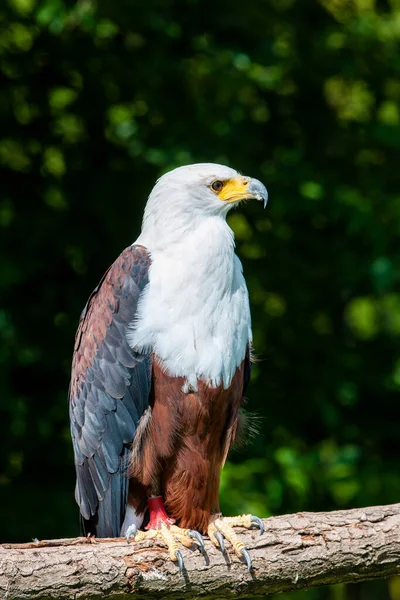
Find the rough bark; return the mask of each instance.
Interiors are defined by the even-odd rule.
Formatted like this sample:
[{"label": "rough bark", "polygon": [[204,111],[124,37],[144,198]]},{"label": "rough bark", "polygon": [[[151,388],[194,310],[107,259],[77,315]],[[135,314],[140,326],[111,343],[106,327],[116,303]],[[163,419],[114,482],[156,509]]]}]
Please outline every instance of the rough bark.
[{"label": "rough bark", "polygon": [[261,537],[256,530],[240,532],[253,560],[253,571],[249,573],[238,558],[229,553],[224,555],[206,541],[207,556],[202,556],[198,550],[182,549],[186,569],[180,574],[159,542],[126,543],[123,539],[95,541],[83,538],[37,542],[0,546],[0,594],[8,600],[21,599],[31,600],[83,598],[95,599],[110,596],[112,600],[121,600],[129,597],[150,599],[167,598],[223,598],[267,595],[280,592],[342,582],[352,582],[398,574],[400,570],[400,504],[324,513],[302,513],[264,519],[266,532]]}]

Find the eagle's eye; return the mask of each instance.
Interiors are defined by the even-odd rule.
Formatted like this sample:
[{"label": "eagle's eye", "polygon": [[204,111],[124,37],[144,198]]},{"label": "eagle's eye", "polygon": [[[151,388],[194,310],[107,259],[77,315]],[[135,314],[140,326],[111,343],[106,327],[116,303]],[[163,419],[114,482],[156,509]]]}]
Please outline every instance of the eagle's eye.
[{"label": "eagle's eye", "polygon": [[224,185],[222,181],[218,180],[216,180],[211,184],[211,188],[216,192],[218,192],[222,190],[223,186]]}]

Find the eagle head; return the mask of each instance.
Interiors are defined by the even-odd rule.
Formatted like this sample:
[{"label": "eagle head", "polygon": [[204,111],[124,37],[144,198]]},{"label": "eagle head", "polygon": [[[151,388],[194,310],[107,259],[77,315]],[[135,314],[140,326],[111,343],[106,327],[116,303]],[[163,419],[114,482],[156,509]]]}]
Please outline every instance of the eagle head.
[{"label": "eagle head", "polygon": [[268,193],[264,185],[256,179],[242,175],[237,171],[224,165],[209,163],[200,163],[180,167],[168,172],[158,179],[148,199],[144,214],[142,234],[145,239],[151,236],[152,240],[172,237],[176,238],[189,233],[201,222],[208,218],[221,218],[225,220],[230,209],[235,205],[243,201],[255,199],[263,202],[265,208],[268,198]]}]

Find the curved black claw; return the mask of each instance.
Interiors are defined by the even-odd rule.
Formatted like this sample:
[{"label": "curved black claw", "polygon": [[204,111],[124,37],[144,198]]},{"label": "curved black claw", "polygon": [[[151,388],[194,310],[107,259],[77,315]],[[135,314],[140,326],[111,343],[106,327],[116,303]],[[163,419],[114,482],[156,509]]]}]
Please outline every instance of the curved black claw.
[{"label": "curved black claw", "polygon": [[242,557],[245,559],[247,566],[248,571],[250,572],[252,568],[252,563],[251,558],[248,552],[244,547],[241,551]]},{"label": "curved black claw", "polygon": [[257,524],[260,530],[260,534],[261,536],[264,532],[264,526],[262,520],[256,516],[251,515],[251,522]]},{"label": "curved black claw", "polygon": [[199,543],[200,546],[202,551],[206,550],[205,549],[205,546],[203,537],[202,536],[198,531],[194,530],[189,530],[188,532],[188,536],[195,540]]},{"label": "curved black claw", "polygon": [[218,542],[221,550],[223,552],[225,552],[225,546],[224,539],[222,535],[219,531],[216,531],[215,530],[214,535]]},{"label": "curved black claw", "polygon": [[179,571],[182,572],[183,570],[184,563],[183,562],[183,558],[181,553],[178,549],[176,552],[175,550],[175,556],[176,556],[179,568]]},{"label": "curved black claw", "polygon": [[137,525],[131,524],[126,531],[125,536],[127,542],[129,543],[130,538],[137,536],[138,530],[136,526]]}]

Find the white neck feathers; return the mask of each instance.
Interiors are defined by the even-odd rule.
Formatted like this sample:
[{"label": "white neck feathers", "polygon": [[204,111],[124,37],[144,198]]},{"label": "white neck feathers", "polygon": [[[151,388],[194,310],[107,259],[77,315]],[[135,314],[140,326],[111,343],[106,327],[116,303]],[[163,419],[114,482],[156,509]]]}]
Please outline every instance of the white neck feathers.
[{"label": "white neck feathers", "polygon": [[247,346],[251,339],[251,322],[247,290],[240,262],[234,253],[234,236],[223,215],[211,215],[197,219],[192,214],[181,218],[174,229],[171,224],[165,229],[153,213],[152,219],[144,220],[142,234],[135,243],[144,245],[150,251],[152,263],[149,272],[149,282],[140,298],[137,317],[132,325],[128,338],[131,346],[140,351],[153,351],[170,375],[186,377],[186,388],[196,389],[199,378],[214,388],[222,382],[225,388],[229,386],[236,369],[244,359]]}]

